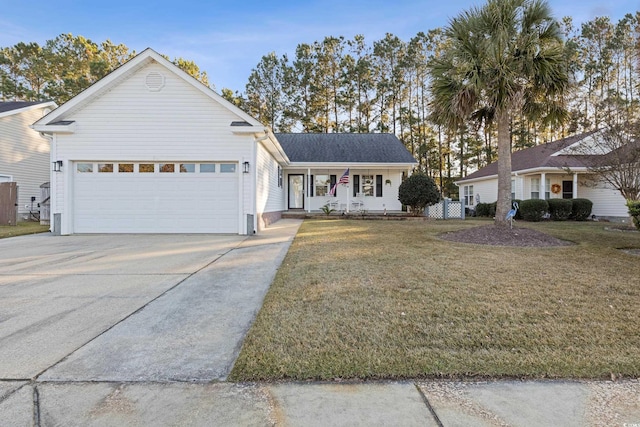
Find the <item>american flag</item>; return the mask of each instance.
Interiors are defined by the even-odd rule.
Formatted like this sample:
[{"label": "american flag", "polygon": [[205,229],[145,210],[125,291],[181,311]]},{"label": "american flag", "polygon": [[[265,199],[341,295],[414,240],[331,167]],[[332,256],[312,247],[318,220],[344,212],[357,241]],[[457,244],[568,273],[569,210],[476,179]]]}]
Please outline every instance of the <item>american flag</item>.
[{"label": "american flag", "polygon": [[349,182],[349,167],[343,174],[340,178],[338,182],[340,184],[348,184]]},{"label": "american flag", "polygon": [[349,167],[343,174],[338,181],[334,184],[330,190],[329,194],[330,196],[334,196],[336,192],[337,186],[339,184],[348,184],[349,182]]}]

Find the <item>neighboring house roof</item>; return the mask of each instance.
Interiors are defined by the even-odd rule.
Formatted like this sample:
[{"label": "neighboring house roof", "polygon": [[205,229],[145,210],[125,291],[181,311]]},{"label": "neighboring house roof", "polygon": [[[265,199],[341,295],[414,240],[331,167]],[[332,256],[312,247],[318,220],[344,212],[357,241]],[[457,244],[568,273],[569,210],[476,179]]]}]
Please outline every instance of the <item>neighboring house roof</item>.
[{"label": "neighboring house roof", "polygon": [[[577,144],[587,139],[597,131],[593,131],[569,137],[559,140],[514,152],[513,151],[511,159],[512,165],[512,172],[522,171],[540,168],[559,169],[566,168],[584,168],[589,162],[589,156],[558,154],[564,149]],[[461,182],[498,175],[498,162],[495,162],[457,181]]]},{"label": "neighboring house roof", "polygon": [[0,102],[0,117],[15,114],[22,111],[29,109],[32,107],[48,107],[55,108],[56,104],[52,101],[37,101],[33,102],[15,101],[9,102]]},{"label": "neighboring house roof", "polygon": [[418,163],[396,136],[392,134],[380,134],[372,133],[362,134],[340,133],[280,133],[274,134],[292,163],[379,163],[396,164],[400,163],[413,164]]}]

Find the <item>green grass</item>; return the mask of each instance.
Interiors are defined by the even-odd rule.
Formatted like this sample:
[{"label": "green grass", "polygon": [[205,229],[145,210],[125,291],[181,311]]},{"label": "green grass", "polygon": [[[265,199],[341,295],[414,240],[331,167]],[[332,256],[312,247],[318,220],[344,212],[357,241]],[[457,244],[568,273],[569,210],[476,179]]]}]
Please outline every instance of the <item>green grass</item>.
[{"label": "green grass", "polygon": [[38,222],[29,222],[19,222],[14,226],[0,226],[0,239],[3,238],[13,237],[23,235],[40,233],[49,231],[49,225],[42,225]]},{"label": "green grass", "polygon": [[442,241],[437,237],[440,233],[488,223],[480,221],[350,221],[314,220],[303,223],[268,293],[229,379],[239,381],[292,379],[381,378],[488,377],[547,378],[608,378],[612,374],[624,377],[640,377],[640,258],[622,252],[616,248],[640,248],[640,233],[605,231],[603,223],[518,223],[578,244],[569,247],[545,248],[495,247]]}]

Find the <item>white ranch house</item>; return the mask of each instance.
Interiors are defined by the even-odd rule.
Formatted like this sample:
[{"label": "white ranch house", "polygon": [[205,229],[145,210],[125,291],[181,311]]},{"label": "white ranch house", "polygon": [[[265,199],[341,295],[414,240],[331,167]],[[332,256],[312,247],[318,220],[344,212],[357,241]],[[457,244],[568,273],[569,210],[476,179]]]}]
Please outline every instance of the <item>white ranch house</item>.
[{"label": "white ranch house", "polygon": [[[521,200],[542,198],[546,199],[561,198],[586,198],[593,202],[592,214],[597,218],[618,221],[629,221],[629,215],[625,200],[618,191],[590,174],[585,164],[584,156],[576,155],[576,147],[581,144],[592,144],[598,133],[594,131],[525,149],[512,153],[512,198]],[[497,198],[497,161],[455,182],[460,187],[460,197],[468,207],[473,209],[478,202],[489,203],[495,202]]]},{"label": "white ranch house", "polygon": [[[52,231],[61,234],[88,233],[218,233],[251,234],[280,218],[284,210],[316,211],[329,201],[339,208],[394,212],[402,209],[397,195],[402,176],[409,173],[417,162],[395,136],[379,134],[356,135],[336,134],[311,135],[299,134],[274,134],[265,126],[178,68],[151,49],[147,49],[77,96],[35,123],[32,127],[51,138],[51,194]],[[336,197],[329,196],[330,187],[349,168],[349,185],[338,184]]]},{"label": "white ranch house", "polygon": [[50,180],[50,153],[49,141],[37,132],[30,128],[31,124],[53,110],[57,105],[53,102],[0,102],[0,182],[16,182],[18,189],[17,216],[19,220],[29,220],[32,213],[39,214],[38,205],[41,201],[41,186]]}]

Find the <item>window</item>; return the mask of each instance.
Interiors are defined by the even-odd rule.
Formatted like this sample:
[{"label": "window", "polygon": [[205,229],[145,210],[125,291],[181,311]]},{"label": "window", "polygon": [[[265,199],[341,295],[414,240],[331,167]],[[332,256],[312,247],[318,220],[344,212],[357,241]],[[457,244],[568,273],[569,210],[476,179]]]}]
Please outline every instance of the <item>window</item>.
[{"label": "window", "polygon": [[118,164],[118,172],[121,173],[133,173],[134,169],[134,167],[132,163],[131,164],[127,163],[122,163]]},{"label": "window", "polygon": [[512,179],[511,182],[511,198],[513,201],[516,197],[516,190],[515,179]]},{"label": "window", "polygon": [[280,187],[280,189],[283,185],[283,175],[282,168],[279,166],[278,165],[277,172],[277,177],[278,187]]},{"label": "window", "polygon": [[551,198],[550,195],[550,189],[551,185],[550,182],[550,178],[546,178],[545,181],[545,186],[544,191],[545,195],[545,199],[548,200]]},{"label": "window", "polygon": [[465,206],[473,206],[474,204],[474,190],[473,185],[463,186],[463,194]]},{"label": "window", "polygon": [[315,187],[315,196],[327,196],[329,192],[330,180],[329,175],[315,175],[315,179],[314,183]]},{"label": "window", "polygon": [[540,178],[532,178],[531,181],[531,199],[539,199],[540,197]]},{"label": "window", "polygon": [[236,164],[232,163],[231,164],[225,163],[220,165],[220,172],[223,173],[235,173],[236,171]]},{"label": "window", "polygon": [[362,183],[362,192],[364,196],[374,196],[374,179],[373,175],[362,175],[362,179],[361,177]]},{"label": "window", "polygon": [[146,164],[139,164],[139,173],[153,173],[154,171],[154,164],[148,164],[144,163]]},{"label": "window", "polygon": [[175,172],[175,164],[171,163],[167,163],[169,164],[159,164],[159,171],[162,173],[171,173]]},{"label": "window", "polygon": [[109,173],[114,171],[114,167],[113,163],[104,163],[102,164],[98,164],[98,172],[103,173]]},{"label": "window", "polygon": [[215,164],[211,163],[206,163],[208,164],[200,164],[200,173],[215,173],[216,169]]},{"label": "window", "polygon": [[180,164],[180,172],[183,173],[195,173],[195,164],[191,163],[189,164]]},{"label": "window", "polygon": [[93,164],[91,163],[78,163],[76,166],[77,171],[80,173],[92,173],[93,171]]}]

